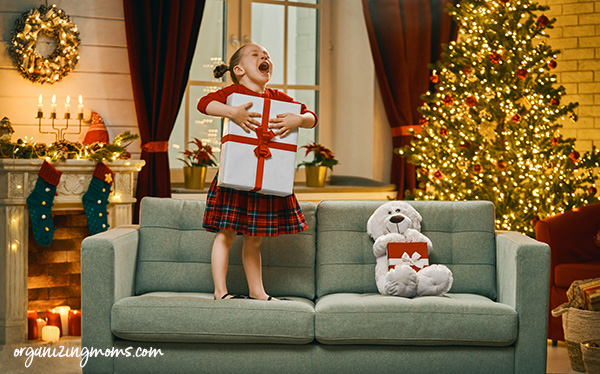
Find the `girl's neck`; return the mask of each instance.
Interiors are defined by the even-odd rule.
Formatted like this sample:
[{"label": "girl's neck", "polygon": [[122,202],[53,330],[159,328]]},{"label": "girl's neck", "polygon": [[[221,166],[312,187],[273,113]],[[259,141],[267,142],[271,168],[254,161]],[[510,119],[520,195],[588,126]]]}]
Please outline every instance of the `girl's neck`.
[{"label": "girl's neck", "polygon": [[255,82],[249,79],[244,79],[246,78],[245,76],[240,79],[239,84],[243,86],[248,89],[261,94],[265,93],[267,84],[267,82],[263,83],[265,84]]}]

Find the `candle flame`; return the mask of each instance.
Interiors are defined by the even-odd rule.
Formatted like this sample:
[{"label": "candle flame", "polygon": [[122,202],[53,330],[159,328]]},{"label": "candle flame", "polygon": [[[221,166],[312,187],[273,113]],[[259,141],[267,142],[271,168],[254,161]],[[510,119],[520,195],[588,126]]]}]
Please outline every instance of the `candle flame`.
[{"label": "candle flame", "polygon": [[56,102],[56,96],[57,95],[53,94],[52,99],[52,104],[55,104]]},{"label": "candle flame", "polygon": [[38,100],[39,104],[42,104],[42,94],[40,94],[39,97],[39,102]]},{"label": "candle flame", "polygon": [[81,103],[82,105],[82,95],[80,94],[78,100],[80,105]]},{"label": "candle flame", "polygon": [[68,94],[66,98],[66,103],[69,104],[70,102],[70,97]]}]

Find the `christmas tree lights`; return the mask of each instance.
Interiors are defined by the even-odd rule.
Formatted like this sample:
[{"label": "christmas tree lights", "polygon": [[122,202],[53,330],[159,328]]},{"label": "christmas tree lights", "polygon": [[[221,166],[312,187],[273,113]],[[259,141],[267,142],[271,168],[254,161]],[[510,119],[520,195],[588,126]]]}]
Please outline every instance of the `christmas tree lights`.
[{"label": "christmas tree lights", "polygon": [[421,96],[426,103],[419,109],[423,116],[420,122],[421,131],[413,132],[414,140],[398,152],[417,165],[420,188],[407,195],[414,199],[463,200],[489,200],[495,204],[497,229],[516,230],[533,236],[536,221],[572,208],[598,202],[595,184],[598,177],[596,170],[600,163],[600,151],[594,147],[591,152],[579,153],[575,148],[575,139],[562,137],[560,120],[568,117],[574,121],[578,120],[575,111],[578,103],[564,103],[565,88],[555,87],[558,50],[554,50],[546,42],[546,30],[553,27],[555,19],[549,19],[542,13],[549,9],[530,0],[463,0],[456,6],[450,5],[448,11],[459,26],[461,34],[458,39],[445,46],[440,61],[430,66],[432,72],[430,79],[435,89]]}]

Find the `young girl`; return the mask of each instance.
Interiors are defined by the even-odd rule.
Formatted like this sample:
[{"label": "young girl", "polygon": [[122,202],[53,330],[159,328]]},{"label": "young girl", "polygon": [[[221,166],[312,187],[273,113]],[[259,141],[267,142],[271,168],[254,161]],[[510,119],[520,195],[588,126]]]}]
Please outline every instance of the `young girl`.
[{"label": "young girl", "polygon": [[[208,194],[203,226],[208,231],[217,232],[212,249],[211,264],[215,288],[214,299],[244,298],[243,296],[228,294],[226,283],[230,248],[237,234],[243,234],[242,260],[249,288],[249,298],[267,300],[273,300],[264,289],[262,278],[260,246],[263,237],[301,232],[307,228],[307,224],[294,194],[284,197],[256,193],[217,186],[218,174],[212,182]],[[238,93],[289,102],[295,102],[291,97],[277,90],[270,89],[266,86],[272,75],[273,64],[266,49],[258,44],[247,44],[238,49],[232,56],[228,65],[223,64],[214,68],[214,76],[220,79],[228,70],[234,84],[203,97],[198,104],[198,110],[204,114],[229,118],[249,133],[261,125],[257,118],[262,114],[251,111],[251,103],[239,106],[230,106],[225,104],[228,96],[233,93]],[[317,116],[301,103],[301,114],[280,114],[269,120],[269,127],[278,135],[284,137],[297,127],[312,128],[317,124]]]}]

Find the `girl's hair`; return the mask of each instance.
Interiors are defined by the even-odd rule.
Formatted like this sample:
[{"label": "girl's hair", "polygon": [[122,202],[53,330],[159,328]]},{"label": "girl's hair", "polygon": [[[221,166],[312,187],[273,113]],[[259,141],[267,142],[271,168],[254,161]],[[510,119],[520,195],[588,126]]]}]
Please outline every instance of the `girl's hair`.
[{"label": "girl's hair", "polygon": [[235,84],[239,84],[239,81],[233,71],[234,67],[239,64],[243,56],[242,53],[243,48],[249,44],[245,44],[236,50],[229,60],[229,65],[223,64],[216,66],[213,71],[214,78],[221,78],[229,71],[231,79]]}]

